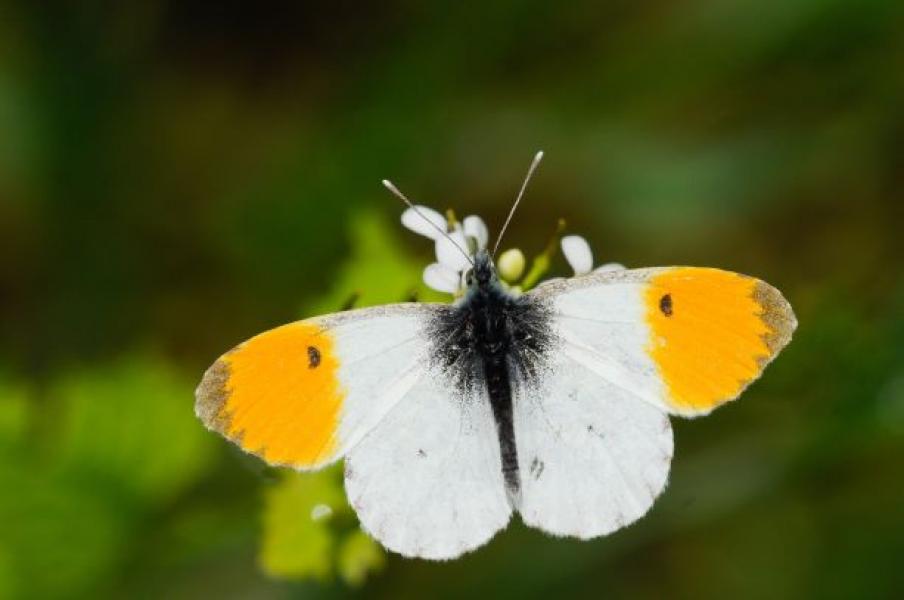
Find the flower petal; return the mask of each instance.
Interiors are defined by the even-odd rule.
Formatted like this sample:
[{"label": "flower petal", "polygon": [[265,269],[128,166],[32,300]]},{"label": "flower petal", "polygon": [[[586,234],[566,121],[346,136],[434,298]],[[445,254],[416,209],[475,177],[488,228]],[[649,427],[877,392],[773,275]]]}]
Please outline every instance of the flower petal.
[{"label": "flower petal", "polygon": [[471,267],[471,263],[467,257],[467,250],[468,246],[464,233],[460,230],[456,230],[449,233],[448,237],[442,236],[435,240],[437,262],[455,271],[463,271]]},{"label": "flower petal", "polygon": [[487,245],[489,235],[487,226],[481,218],[475,215],[469,215],[463,221],[463,228],[465,235],[477,239],[478,249],[485,249]]},{"label": "flower petal", "polygon": [[432,263],[425,268],[423,274],[423,281],[429,287],[437,291],[453,294],[459,290],[461,279],[458,272],[443,265],[438,263]]},{"label": "flower petal", "polygon": [[420,205],[416,205],[416,210],[409,208],[404,211],[401,218],[402,225],[416,233],[434,240],[442,237],[440,231],[447,231],[447,222],[445,217],[437,211],[428,207]]},{"label": "flower petal", "polygon": [[592,270],[593,257],[589,244],[583,237],[575,235],[566,236],[561,239],[561,247],[564,255],[567,261],[574,271],[576,276],[584,275],[588,273]]},{"label": "flower petal", "polygon": [[607,263],[593,270],[594,273],[599,273],[625,270],[625,266],[619,263],[611,262],[613,263]]}]

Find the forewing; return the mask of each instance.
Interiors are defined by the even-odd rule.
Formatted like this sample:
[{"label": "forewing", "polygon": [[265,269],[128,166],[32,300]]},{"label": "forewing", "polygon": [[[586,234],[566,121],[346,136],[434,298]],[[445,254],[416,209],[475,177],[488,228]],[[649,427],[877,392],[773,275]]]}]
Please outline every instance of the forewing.
[{"label": "forewing", "polygon": [[444,373],[431,370],[424,375],[385,419],[359,444],[351,450],[346,460],[345,484],[346,492],[363,528],[387,548],[403,555],[438,560],[451,559],[482,545],[507,524],[512,510],[505,492],[498,439],[488,399],[484,390],[458,391]]},{"label": "forewing", "polygon": [[762,373],[764,368],[790,340],[797,323],[790,305],[775,288],[755,278],[716,269],[684,267],[669,267],[608,272],[553,282],[540,286],[530,294],[550,307],[554,332],[564,343],[563,351],[611,384],[669,412],[686,416],[705,414],[725,402],[735,398]]},{"label": "forewing", "polygon": [[423,375],[427,360],[427,344],[425,329],[431,317],[444,306],[412,303],[361,309],[291,323],[260,334],[224,354],[208,369],[196,391],[196,413],[207,427],[220,433],[246,451],[260,457],[270,464],[306,470],[319,468],[341,457],[367,434],[411,389]]}]

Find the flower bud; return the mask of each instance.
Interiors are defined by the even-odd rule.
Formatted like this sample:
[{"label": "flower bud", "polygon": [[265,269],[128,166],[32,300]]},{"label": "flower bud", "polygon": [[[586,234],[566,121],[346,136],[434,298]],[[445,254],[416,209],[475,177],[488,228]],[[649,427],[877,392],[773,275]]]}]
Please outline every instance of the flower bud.
[{"label": "flower bud", "polygon": [[511,282],[517,281],[522,275],[525,269],[526,261],[524,254],[520,249],[515,248],[507,250],[500,255],[497,264],[498,273],[502,279]]}]

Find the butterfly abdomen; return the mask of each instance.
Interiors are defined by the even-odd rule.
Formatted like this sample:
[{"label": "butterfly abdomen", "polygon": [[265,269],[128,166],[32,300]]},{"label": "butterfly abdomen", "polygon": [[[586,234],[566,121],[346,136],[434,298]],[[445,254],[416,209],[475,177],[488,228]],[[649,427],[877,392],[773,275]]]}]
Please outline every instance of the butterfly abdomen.
[{"label": "butterfly abdomen", "polygon": [[489,353],[484,356],[483,369],[487,390],[496,424],[500,447],[502,470],[507,489],[510,494],[517,494],[520,487],[520,482],[518,470],[518,458],[514,432],[511,384],[505,352],[499,351]]}]

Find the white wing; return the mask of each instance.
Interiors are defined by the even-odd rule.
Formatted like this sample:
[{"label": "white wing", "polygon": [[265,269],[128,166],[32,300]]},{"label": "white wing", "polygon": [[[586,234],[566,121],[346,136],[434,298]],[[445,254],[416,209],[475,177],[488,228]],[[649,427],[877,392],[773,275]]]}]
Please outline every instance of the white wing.
[{"label": "white wing", "polygon": [[426,372],[387,416],[347,455],[345,481],[346,493],[365,530],[386,547],[403,555],[434,559],[450,559],[481,546],[508,523],[512,509],[507,499],[503,480],[499,444],[489,402],[484,391],[478,390],[467,396],[459,395],[440,372]]},{"label": "white wing", "polygon": [[542,285],[529,294],[550,309],[553,339],[546,353],[549,361],[529,383],[515,377],[514,421],[522,491],[518,508],[525,522],[554,534],[586,538],[604,535],[641,517],[665,487],[674,443],[667,413],[695,417],[737,397],[788,342],[797,323],[790,307],[778,291],[758,279],[714,269],[675,267],[599,273]]},{"label": "white wing", "polygon": [[521,494],[518,509],[525,523],[555,535],[586,539],[607,534],[634,521],[645,514],[666,484],[673,448],[671,427],[666,414],[617,385],[610,383],[568,355],[561,341],[551,349],[552,362],[529,385],[518,379],[514,383],[514,423],[521,482]]},{"label": "white wing", "polygon": [[507,524],[512,510],[505,496],[498,440],[489,402],[483,389],[462,397],[444,374],[430,369],[429,321],[446,305],[407,304],[356,310],[293,323],[265,332],[229,351],[209,369],[197,391],[196,411],[207,426],[270,463],[313,470],[346,456],[346,493],[364,528],[387,548],[405,555],[436,559],[452,558],[481,545]]}]

